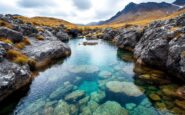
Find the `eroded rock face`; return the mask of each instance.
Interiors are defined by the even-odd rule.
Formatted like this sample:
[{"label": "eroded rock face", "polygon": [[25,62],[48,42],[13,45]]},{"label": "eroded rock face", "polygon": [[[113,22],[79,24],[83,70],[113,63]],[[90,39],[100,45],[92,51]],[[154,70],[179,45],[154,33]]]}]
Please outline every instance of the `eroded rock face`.
[{"label": "eroded rock face", "polygon": [[129,50],[133,50],[140,39],[142,35],[142,29],[138,27],[132,27],[128,29],[123,29],[120,35],[119,35],[115,38],[116,44],[119,48],[123,48]]},{"label": "eroded rock face", "polygon": [[8,95],[14,91],[21,87],[27,83],[31,80],[31,74],[28,66],[27,65],[21,66],[17,64],[10,62],[6,60],[4,60],[4,61],[0,63],[0,101]]},{"label": "eroded rock face", "polygon": [[23,40],[23,36],[22,33],[12,30],[6,27],[0,27],[0,37],[1,37],[7,38],[14,42],[19,42]]}]

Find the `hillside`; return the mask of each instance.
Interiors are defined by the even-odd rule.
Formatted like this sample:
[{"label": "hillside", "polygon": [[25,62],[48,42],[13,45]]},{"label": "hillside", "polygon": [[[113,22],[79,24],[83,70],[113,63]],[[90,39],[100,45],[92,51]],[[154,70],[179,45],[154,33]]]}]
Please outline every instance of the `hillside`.
[{"label": "hillside", "polygon": [[185,4],[185,0],[177,0],[173,3],[177,5],[184,6]]},{"label": "hillside", "polygon": [[22,16],[15,16],[15,17],[24,21],[25,22],[32,23],[32,24],[41,26],[42,24],[44,26],[55,27],[63,24],[64,25],[69,28],[73,28],[77,26],[76,25],[64,20],[55,18],[47,17],[34,17],[30,18]]}]

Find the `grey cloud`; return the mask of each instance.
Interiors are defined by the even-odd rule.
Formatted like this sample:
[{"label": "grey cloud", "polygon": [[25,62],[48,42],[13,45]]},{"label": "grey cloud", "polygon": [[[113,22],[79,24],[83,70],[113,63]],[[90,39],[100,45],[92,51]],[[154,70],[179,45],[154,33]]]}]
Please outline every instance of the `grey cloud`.
[{"label": "grey cloud", "polygon": [[92,4],[91,5],[91,0],[72,0],[74,4],[78,9],[82,10],[86,10],[91,8]]},{"label": "grey cloud", "polygon": [[48,6],[54,5],[55,4],[51,1],[53,0],[43,0],[45,1],[37,0],[20,0],[19,2],[18,0],[18,5],[19,5],[26,8],[34,8]]}]

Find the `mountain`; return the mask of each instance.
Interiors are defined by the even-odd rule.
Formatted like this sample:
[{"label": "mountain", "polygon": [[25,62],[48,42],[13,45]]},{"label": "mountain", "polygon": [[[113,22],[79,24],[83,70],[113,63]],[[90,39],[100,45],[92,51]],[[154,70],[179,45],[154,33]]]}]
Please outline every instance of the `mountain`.
[{"label": "mountain", "polygon": [[[115,15],[109,19],[104,21],[100,21],[98,24],[100,25],[105,24],[114,24],[126,22],[130,22],[144,20],[152,20],[160,18],[163,16],[166,16],[176,11],[180,8],[178,5],[174,4],[172,4],[164,2],[159,3],[153,2],[142,3],[138,4],[131,2],[121,11],[120,11]],[[184,1],[182,0],[176,0],[179,1]],[[178,1],[177,3],[179,3]]]},{"label": "mountain", "polygon": [[177,0],[172,4],[180,5],[181,6],[185,6],[185,0]]}]

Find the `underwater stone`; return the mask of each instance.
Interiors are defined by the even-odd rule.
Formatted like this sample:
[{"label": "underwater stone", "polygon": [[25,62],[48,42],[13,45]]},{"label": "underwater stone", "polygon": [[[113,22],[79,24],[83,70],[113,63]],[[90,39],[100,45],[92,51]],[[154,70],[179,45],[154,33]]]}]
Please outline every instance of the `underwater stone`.
[{"label": "underwater stone", "polygon": [[145,99],[144,98],[140,104],[141,105],[147,107],[151,107],[152,103],[146,98]]},{"label": "underwater stone", "polygon": [[112,101],[107,101],[107,102],[101,105],[97,108],[95,112],[93,112],[93,115],[128,115],[128,113],[126,109],[122,107],[121,106],[119,103]]},{"label": "underwater stone", "polygon": [[149,95],[150,99],[152,99],[154,101],[160,101],[161,99],[159,95],[155,94],[151,94]]},{"label": "underwater stone", "polygon": [[65,101],[61,100],[60,100],[57,105],[55,109],[54,110],[54,114],[57,115],[70,115],[70,107]]},{"label": "underwater stone", "polygon": [[103,79],[106,79],[112,76],[112,73],[108,71],[102,71],[99,73],[99,77]]},{"label": "underwater stone", "polygon": [[131,110],[136,107],[136,104],[132,103],[129,103],[125,105],[126,109]]},{"label": "underwater stone", "polygon": [[71,84],[67,85],[65,85],[61,87],[60,87],[53,92],[51,94],[49,97],[50,99],[54,99],[58,97],[60,97],[66,94],[72,90],[73,89],[73,85]]},{"label": "underwater stone", "polygon": [[185,110],[185,100],[175,100],[175,104],[179,107]]},{"label": "underwater stone", "polygon": [[45,104],[45,102],[42,98],[40,99],[39,99],[32,103],[28,105],[26,109],[24,111],[29,113],[32,114],[36,112],[38,112],[38,110],[42,108]]},{"label": "underwater stone", "polygon": [[65,100],[71,103],[75,103],[81,99],[85,96],[85,92],[81,90],[77,90],[65,96]]},{"label": "underwater stone", "polygon": [[97,66],[89,65],[77,65],[79,66],[75,66],[71,67],[69,71],[72,73],[86,73],[90,74],[95,73],[99,71],[99,68]]},{"label": "underwater stone", "polygon": [[159,102],[158,102],[154,105],[160,110],[166,110],[167,109],[165,103]]},{"label": "underwater stone", "polygon": [[114,94],[118,93],[125,94],[128,96],[132,96],[137,97],[143,95],[143,94],[139,89],[137,86],[132,83],[128,82],[113,81],[109,81],[111,82],[106,83],[106,86],[107,90],[111,92],[112,93],[116,93]]},{"label": "underwater stone", "polygon": [[85,97],[80,100],[79,101],[79,105],[82,105],[80,106],[85,105],[88,103],[88,102],[90,98],[90,96],[87,96]]},{"label": "underwater stone", "polygon": [[95,92],[91,94],[91,99],[98,103],[100,103],[106,96],[105,92],[103,91],[97,91],[99,92]]},{"label": "underwater stone", "polygon": [[142,106],[139,106],[137,107],[128,113],[131,115],[136,115],[140,114],[145,115],[158,115],[158,113],[153,107],[147,108],[146,108]]}]

